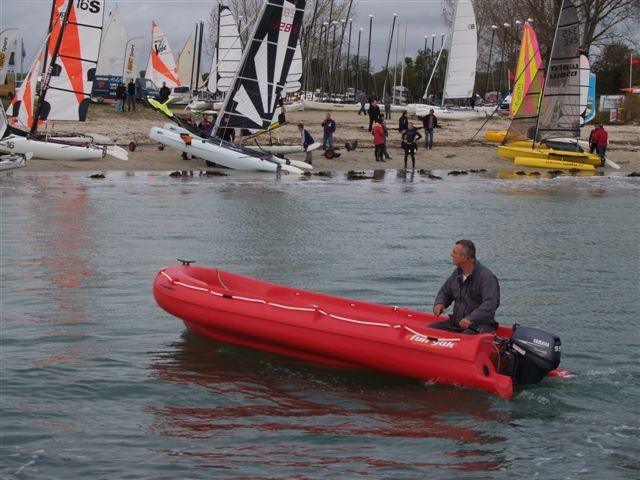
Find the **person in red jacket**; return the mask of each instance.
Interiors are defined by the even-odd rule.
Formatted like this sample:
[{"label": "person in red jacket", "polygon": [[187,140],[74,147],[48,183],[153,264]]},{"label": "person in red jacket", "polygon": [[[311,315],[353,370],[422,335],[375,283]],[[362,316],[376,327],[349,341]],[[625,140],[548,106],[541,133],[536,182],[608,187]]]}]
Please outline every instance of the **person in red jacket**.
[{"label": "person in red jacket", "polygon": [[379,115],[376,121],[371,130],[373,137],[373,141],[375,148],[375,155],[376,161],[385,162],[384,157],[385,135],[384,128],[382,124],[385,116]]},{"label": "person in red jacket", "polygon": [[601,167],[604,167],[605,163],[605,158],[606,150],[608,143],[608,133],[604,128],[603,124],[599,124],[593,132],[592,132],[590,140],[596,145],[596,151],[599,156],[601,161]]}]

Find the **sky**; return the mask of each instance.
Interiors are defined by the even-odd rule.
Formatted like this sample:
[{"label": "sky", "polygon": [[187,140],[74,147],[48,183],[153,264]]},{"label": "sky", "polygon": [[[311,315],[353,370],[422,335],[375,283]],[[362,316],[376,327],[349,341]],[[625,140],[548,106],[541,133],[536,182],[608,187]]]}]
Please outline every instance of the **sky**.
[{"label": "sky", "polygon": [[[369,28],[369,15],[374,14],[371,55],[372,70],[384,67],[388,46],[388,40],[394,13],[398,14],[395,27],[400,26],[399,58],[402,57],[405,27],[407,31],[406,38],[406,56],[414,57],[420,49],[424,48],[424,36],[428,34],[430,47],[432,33],[438,36],[435,44],[438,48],[439,35],[446,29],[441,17],[441,0],[414,0],[406,1],[354,0],[354,7],[351,54],[355,54],[359,27],[363,29],[360,55],[365,57]],[[105,20],[109,12],[117,3],[130,37],[143,35],[146,39],[141,52],[148,52],[150,47],[151,23],[154,19],[168,36],[171,49],[176,57],[189,35],[193,33],[196,21],[202,19],[207,23],[210,11],[219,3],[213,0],[106,0]],[[7,28],[19,28],[18,36],[24,39],[26,54],[23,70],[27,71],[46,33],[51,9],[51,0],[0,0],[0,30]],[[149,53],[141,55],[139,69],[145,69]],[[395,63],[396,47],[394,43],[391,54],[390,65]],[[307,12],[311,13],[314,0],[307,0]],[[210,59],[202,61],[208,65]],[[342,51],[347,53],[345,44]]]}]

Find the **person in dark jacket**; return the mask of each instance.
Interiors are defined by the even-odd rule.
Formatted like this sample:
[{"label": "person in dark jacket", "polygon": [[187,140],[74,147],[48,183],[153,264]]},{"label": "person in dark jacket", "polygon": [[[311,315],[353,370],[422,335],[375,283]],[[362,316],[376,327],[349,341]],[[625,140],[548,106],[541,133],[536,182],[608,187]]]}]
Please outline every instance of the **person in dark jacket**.
[{"label": "person in dark jacket", "polygon": [[459,240],[455,244],[451,253],[452,262],[456,268],[440,289],[434,301],[433,313],[438,316],[443,315],[448,307],[454,302],[453,311],[448,320],[429,324],[429,328],[435,328],[462,333],[487,333],[495,331],[498,325],[495,320],[495,312],[500,304],[500,290],[499,283],[495,275],[486,267],[476,260],[476,248],[471,240]]},{"label": "person in dark jacket", "polygon": [[166,82],[163,82],[162,86],[159,91],[160,102],[164,103],[168,100],[171,93],[171,89],[166,85]]},{"label": "person in dark jacket", "polygon": [[235,140],[235,130],[233,127],[229,127],[229,123],[230,119],[229,115],[225,115],[219,128],[217,133],[217,137],[229,142],[233,143]]},{"label": "person in dark jacket", "polygon": [[298,123],[297,126],[301,136],[301,145],[306,153],[305,162],[312,166],[312,152],[307,149],[314,143],[314,140],[310,133],[304,127],[304,123]]},{"label": "person in dark jacket", "polygon": [[202,120],[197,126],[200,131],[201,131],[203,138],[208,138],[210,135],[213,125],[209,119],[208,115],[204,114]]},{"label": "person in dark jacket", "polygon": [[417,149],[417,141],[423,137],[414,126],[413,122],[409,122],[407,127],[404,131],[402,137],[402,143],[404,150],[404,168],[407,169],[407,164],[408,156],[410,155],[412,159],[412,168],[415,169],[415,152]]},{"label": "person in dark jacket", "polygon": [[403,134],[406,129],[407,131],[409,121],[408,118],[408,112],[404,109],[398,121],[398,130],[401,134],[402,135]]},{"label": "person in dark jacket", "polygon": [[135,107],[136,97],[135,98],[136,89],[135,84],[133,79],[129,79],[129,81],[127,85],[127,111],[135,111]]},{"label": "person in dark jacket", "polygon": [[369,124],[368,131],[371,132],[373,124],[377,121],[380,115],[380,107],[379,107],[377,98],[375,98],[371,101],[368,113],[369,115]]},{"label": "person in dark jacket", "polygon": [[333,135],[336,130],[336,122],[331,117],[331,113],[326,113],[325,120],[320,124],[323,128],[323,143],[322,150],[333,149]]},{"label": "person in dark jacket", "polygon": [[117,85],[116,90],[116,101],[117,99],[115,110],[117,112],[124,112],[124,105],[127,95],[125,86],[122,82]]},{"label": "person in dark jacket", "polygon": [[434,110],[431,108],[429,114],[423,117],[423,126],[425,130],[425,147],[432,150],[433,142],[434,130],[437,126],[437,118],[434,114]]}]

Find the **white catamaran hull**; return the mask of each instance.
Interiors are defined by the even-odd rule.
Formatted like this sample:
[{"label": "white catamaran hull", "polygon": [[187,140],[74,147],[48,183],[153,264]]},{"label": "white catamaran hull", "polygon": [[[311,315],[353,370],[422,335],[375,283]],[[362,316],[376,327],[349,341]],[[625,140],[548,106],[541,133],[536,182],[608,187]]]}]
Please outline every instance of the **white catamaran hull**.
[{"label": "white catamaran hull", "polygon": [[422,104],[415,104],[415,115],[419,117],[423,117],[429,114],[429,110],[434,109],[434,114],[438,119],[445,120],[469,120],[486,118],[487,114],[486,111],[482,110],[466,109],[449,109]]},{"label": "white catamaran hull", "polygon": [[[243,147],[258,151],[266,152],[278,155],[282,155],[298,153],[302,153],[305,151],[301,146],[297,145],[243,145]],[[183,128],[173,123],[165,123],[162,128],[179,134],[188,134],[194,137],[194,135]],[[303,169],[311,170],[313,167],[307,163],[299,161],[290,160],[291,164]],[[320,143],[316,142],[308,147],[307,151],[314,151],[321,147]]]},{"label": "white catamaran hull", "polygon": [[191,140],[189,144],[185,142],[179,133],[156,127],[152,127],[149,134],[150,139],[180,151],[234,170],[277,172],[279,168],[290,173],[303,173],[303,169],[287,164],[286,160],[273,157],[269,160],[248,155],[244,152],[230,149],[191,135]]},{"label": "white catamaran hull", "polygon": [[7,171],[19,168],[26,166],[26,161],[33,157],[30,153],[28,154],[9,154],[0,156],[0,171]]},{"label": "white catamaran hull", "polygon": [[25,154],[32,153],[34,158],[49,160],[91,160],[103,158],[107,153],[107,147],[100,147],[92,145],[73,145],[62,143],[51,142],[33,139],[18,135],[10,135],[0,140],[0,153],[19,154]]}]

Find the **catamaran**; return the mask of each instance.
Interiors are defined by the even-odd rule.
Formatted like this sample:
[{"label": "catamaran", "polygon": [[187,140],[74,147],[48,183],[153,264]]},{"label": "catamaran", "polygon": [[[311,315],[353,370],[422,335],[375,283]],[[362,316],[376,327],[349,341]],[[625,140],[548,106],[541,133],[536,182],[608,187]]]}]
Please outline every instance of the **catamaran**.
[{"label": "catamaran", "polygon": [[[64,135],[39,134],[37,130],[40,123],[49,120],[69,120],[82,121],[86,119],[98,57],[103,23],[104,0],[96,0],[91,3],[91,8],[84,8],[84,3],[71,0],[53,0],[49,31],[44,45],[37,55],[26,79],[9,106],[8,113],[13,117],[12,125],[8,125],[0,139],[0,152],[14,154],[32,153],[35,158],[57,160],[85,160],[102,158],[108,154],[123,160],[128,158],[127,152],[119,146],[95,144],[91,136],[74,134]],[[36,83],[41,65],[45,66],[38,99],[36,103]],[[31,128],[28,132],[17,125]]]},{"label": "catamaran", "polygon": [[[486,117],[487,112],[481,109],[463,108],[447,108],[445,104],[447,100],[456,99],[470,99],[474,94],[477,57],[477,38],[476,21],[473,6],[470,0],[457,0],[455,7],[452,30],[449,38],[450,42],[443,94],[440,106],[424,104],[409,104],[409,110],[415,110],[416,116],[423,117],[427,115],[432,108],[437,118],[451,120],[467,120]],[[423,98],[427,100],[427,93],[436,68],[434,68]]]},{"label": "catamaran", "polygon": [[166,105],[153,100],[149,103],[191,134],[187,134],[156,127],[152,128],[149,135],[153,140],[199,158],[233,169],[278,172],[303,173],[303,169],[312,169],[311,165],[282,158],[270,153],[255,151],[214,137],[224,119],[226,128],[257,130],[268,130],[272,124],[285,86],[301,28],[305,5],[305,0],[268,0],[263,5],[255,23],[237,70],[229,84],[224,104],[213,128],[211,138],[201,138],[198,130],[172,113]]},{"label": "catamaran", "polygon": [[586,152],[579,143],[582,109],[580,105],[581,89],[580,70],[580,24],[575,6],[570,0],[564,0],[558,20],[550,58],[545,69],[540,69],[531,84],[520,109],[527,105],[525,114],[515,116],[498,150],[499,155],[504,158],[513,159],[516,165],[549,168],[562,168],[591,169],[601,162],[599,156]]}]

